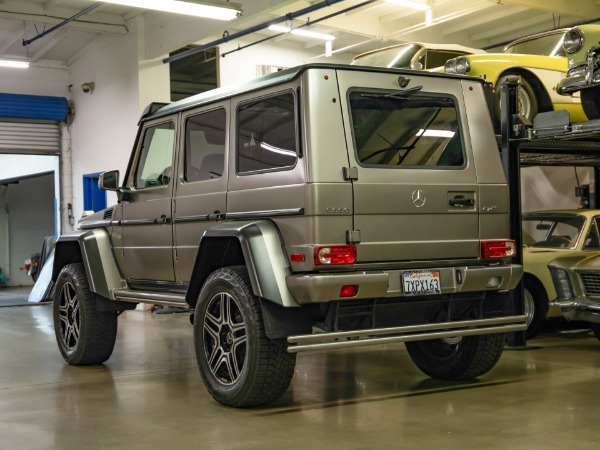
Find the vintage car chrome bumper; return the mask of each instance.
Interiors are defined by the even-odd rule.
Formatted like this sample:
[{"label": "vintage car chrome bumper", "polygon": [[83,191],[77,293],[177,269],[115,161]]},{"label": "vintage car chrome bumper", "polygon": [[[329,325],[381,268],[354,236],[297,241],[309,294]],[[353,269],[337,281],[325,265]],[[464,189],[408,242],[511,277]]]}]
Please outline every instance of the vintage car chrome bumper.
[{"label": "vintage car chrome bumper", "polygon": [[[333,300],[348,299],[340,297],[340,292],[343,286],[350,285],[358,286],[358,294],[349,299],[389,298],[405,296],[402,283],[402,274],[411,270],[382,271],[287,275],[286,280],[287,287],[298,304],[322,303]],[[522,276],[523,270],[521,265],[508,264],[495,266],[471,266],[436,268],[431,269],[438,272],[441,285],[441,294],[450,294],[483,291],[505,291],[515,288]]]},{"label": "vintage car chrome bumper", "polygon": [[600,85],[600,45],[590,49],[587,54],[584,62],[574,65],[567,73],[567,77],[563,79],[558,83],[557,92],[562,95],[567,95],[580,90]]},{"label": "vintage car chrome bumper", "polygon": [[570,321],[584,321],[596,323],[600,323],[600,303],[586,298],[580,298],[575,300],[557,300],[550,302],[550,306],[561,308],[560,309],[566,319]]}]

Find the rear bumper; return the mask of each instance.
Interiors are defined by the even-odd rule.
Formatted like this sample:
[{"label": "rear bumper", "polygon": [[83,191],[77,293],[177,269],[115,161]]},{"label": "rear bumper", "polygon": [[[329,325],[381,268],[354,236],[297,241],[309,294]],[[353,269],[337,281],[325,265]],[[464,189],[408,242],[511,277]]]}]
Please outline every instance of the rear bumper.
[{"label": "rear bumper", "polygon": [[[391,270],[389,271],[372,271],[317,274],[308,274],[290,275],[286,277],[286,283],[289,290],[298,304],[325,303],[333,300],[383,298],[404,297],[402,278],[403,270]],[[471,292],[488,291],[505,291],[515,288],[522,276],[523,270],[521,265],[508,264],[495,266],[466,266],[458,267],[430,268],[440,272],[441,295]],[[340,298],[340,291],[344,285],[358,285],[358,292],[356,296],[349,298]]]},{"label": "rear bumper", "polygon": [[558,300],[550,302],[550,306],[558,307],[561,311],[566,319],[570,321],[584,321],[596,323],[600,323],[600,302],[591,300],[586,298],[571,300]]}]

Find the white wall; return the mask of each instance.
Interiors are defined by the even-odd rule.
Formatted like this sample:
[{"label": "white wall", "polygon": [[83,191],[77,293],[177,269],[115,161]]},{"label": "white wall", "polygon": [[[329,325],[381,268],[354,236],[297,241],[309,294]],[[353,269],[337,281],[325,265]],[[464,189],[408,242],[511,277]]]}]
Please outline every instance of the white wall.
[{"label": "white wall", "polygon": [[22,94],[64,97],[69,97],[69,72],[67,67],[63,64],[55,62],[45,61],[40,61],[37,65],[24,69],[8,68],[0,67],[0,93]]},{"label": "white wall", "polygon": [[[572,167],[526,167],[521,169],[521,208],[524,212],[540,210],[555,209],[571,209],[579,207],[580,199],[575,196],[575,189],[577,185],[577,180],[575,176],[575,169]],[[589,170],[585,168],[577,168],[577,174],[580,184],[588,184],[590,181]]]},{"label": "white wall", "polygon": [[54,235],[54,176],[50,174],[30,179],[20,180],[18,184],[11,184],[0,190],[0,206],[8,212],[9,222],[9,268],[2,267],[2,273],[9,276],[8,286],[32,285],[33,281],[25,271],[20,271],[19,267],[23,266],[25,259],[29,258],[31,254],[39,252],[42,246],[43,238],[48,235]]}]

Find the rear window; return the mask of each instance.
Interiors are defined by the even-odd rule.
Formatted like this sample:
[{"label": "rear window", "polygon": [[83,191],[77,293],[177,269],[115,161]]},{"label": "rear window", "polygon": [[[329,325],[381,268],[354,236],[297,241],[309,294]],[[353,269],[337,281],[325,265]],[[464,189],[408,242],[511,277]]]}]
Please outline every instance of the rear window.
[{"label": "rear window", "polygon": [[432,168],[459,168],[465,165],[464,151],[458,118],[456,102],[452,97],[420,93],[411,95],[397,92],[352,91],[349,96],[354,143],[357,160],[364,166],[376,166],[394,168],[427,167]]}]

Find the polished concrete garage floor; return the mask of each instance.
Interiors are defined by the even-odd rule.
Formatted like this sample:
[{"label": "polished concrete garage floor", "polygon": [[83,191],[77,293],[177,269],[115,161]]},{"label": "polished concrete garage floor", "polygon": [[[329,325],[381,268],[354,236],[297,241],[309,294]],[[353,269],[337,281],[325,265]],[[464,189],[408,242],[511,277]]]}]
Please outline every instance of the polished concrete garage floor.
[{"label": "polished concrete garage floor", "polygon": [[534,348],[524,351],[506,351],[495,369],[473,382],[441,382],[427,378],[413,366],[402,344],[302,354],[298,356],[297,368],[291,387],[280,401],[267,407],[239,410],[223,407],[213,401],[203,387],[194,358],[191,327],[188,314],[153,314],[139,310],[127,312],[120,317],[117,345],[111,359],[101,367],[70,367],[63,362],[55,343],[50,304],[0,308],[0,449],[328,449],[504,449],[591,448],[600,444],[599,418],[600,344],[590,333],[573,332],[560,336],[547,335],[529,342]]}]

